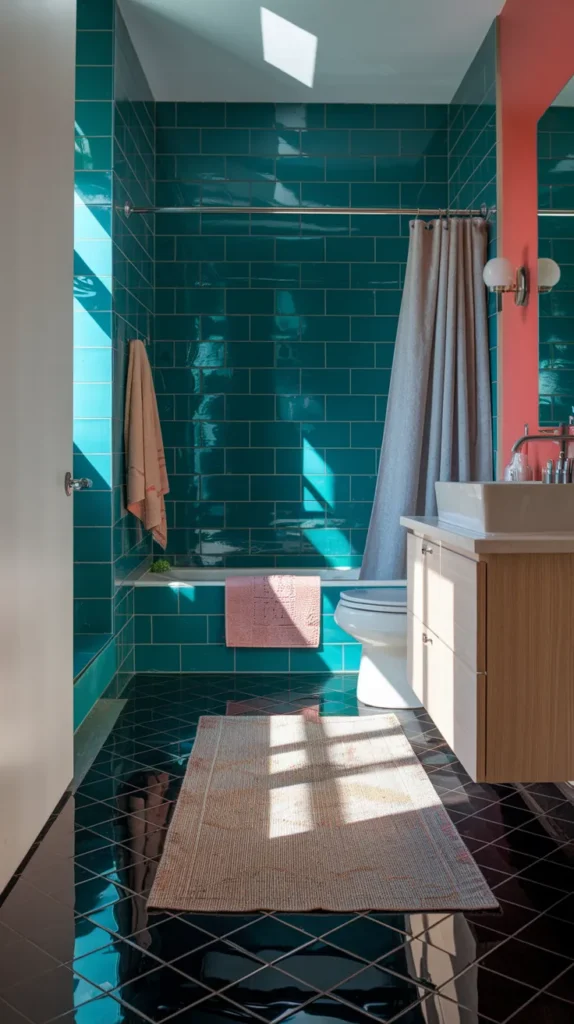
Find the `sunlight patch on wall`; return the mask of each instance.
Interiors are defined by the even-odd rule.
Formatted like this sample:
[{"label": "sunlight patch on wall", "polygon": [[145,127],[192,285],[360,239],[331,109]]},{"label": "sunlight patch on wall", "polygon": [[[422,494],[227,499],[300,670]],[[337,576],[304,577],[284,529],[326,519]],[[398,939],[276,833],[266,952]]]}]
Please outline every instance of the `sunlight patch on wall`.
[{"label": "sunlight patch on wall", "polygon": [[314,80],[317,46],[318,41],[316,36],[262,6],[261,11],[261,23],[264,60],[298,81],[312,89]]}]

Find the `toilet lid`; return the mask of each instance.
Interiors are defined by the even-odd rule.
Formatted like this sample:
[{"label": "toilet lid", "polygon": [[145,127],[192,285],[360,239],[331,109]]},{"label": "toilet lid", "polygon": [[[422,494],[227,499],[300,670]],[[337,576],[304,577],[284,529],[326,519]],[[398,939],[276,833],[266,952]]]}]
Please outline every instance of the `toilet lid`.
[{"label": "toilet lid", "polygon": [[341,593],[340,602],[345,606],[358,609],[373,611],[381,611],[400,613],[406,610],[406,587],[400,587],[394,588],[386,587],[378,588],[355,588]]}]

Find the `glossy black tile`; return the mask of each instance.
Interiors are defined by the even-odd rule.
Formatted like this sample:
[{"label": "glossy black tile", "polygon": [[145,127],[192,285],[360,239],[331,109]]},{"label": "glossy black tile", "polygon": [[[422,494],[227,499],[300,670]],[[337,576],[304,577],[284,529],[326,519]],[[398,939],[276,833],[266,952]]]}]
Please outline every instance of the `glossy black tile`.
[{"label": "glossy black tile", "polygon": [[[282,1018],[282,1024],[307,1024],[311,1021],[315,1021],[319,1024],[331,1024],[331,1022],[342,1022],[342,1024],[366,1024],[374,1018],[365,1015],[355,1007],[342,1002],[331,995],[322,995],[308,1003],[301,1009]],[[421,1024],[423,1018],[419,1018]]]},{"label": "glossy black tile", "polygon": [[550,993],[545,992],[538,995],[512,1018],[512,1024],[572,1024],[574,1009],[572,1005],[554,997]]},{"label": "glossy black tile", "polygon": [[149,1021],[160,1022],[206,997],[210,994],[210,990],[199,982],[186,976],[167,966],[159,967],[154,971],[128,982],[114,993],[120,1000],[132,1008],[141,1012]]},{"label": "glossy black tile", "polygon": [[364,961],[330,945],[325,941],[316,941],[289,955],[279,962],[278,967],[282,970],[296,978],[323,991],[331,990],[364,967]]},{"label": "glossy black tile", "polygon": [[499,1024],[507,1019],[536,994],[536,989],[494,972],[478,964],[470,967],[466,972],[447,984],[440,990],[440,994],[449,998]]},{"label": "glossy black tile", "polygon": [[262,962],[238,947],[225,940],[213,940],[210,944],[194,950],[175,961],[172,966],[189,977],[200,982],[215,991],[219,990],[244,978],[262,967]]},{"label": "glossy black tile", "polygon": [[225,996],[246,1010],[251,1012],[267,1021],[272,1022],[292,1011],[303,1006],[318,993],[315,989],[271,966],[267,966],[225,990]]},{"label": "glossy black tile", "polygon": [[228,938],[230,942],[253,955],[264,962],[269,963],[284,957],[312,941],[310,936],[271,915],[269,915],[247,926],[233,932]]},{"label": "glossy black tile", "polygon": [[568,959],[555,952],[551,952],[528,944],[522,941],[520,936],[509,939],[498,946],[481,960],[482,966],[539,989],[543,988],[569,967]]},{"label": "glossy black tile", "polygon": [[334,995],[381,1021],[391,1021],[401,1012],[411,1007],[427,994],[427,990],[402,977],[397,976],[378,967],[371,966],[364,969],[333,991]]}]

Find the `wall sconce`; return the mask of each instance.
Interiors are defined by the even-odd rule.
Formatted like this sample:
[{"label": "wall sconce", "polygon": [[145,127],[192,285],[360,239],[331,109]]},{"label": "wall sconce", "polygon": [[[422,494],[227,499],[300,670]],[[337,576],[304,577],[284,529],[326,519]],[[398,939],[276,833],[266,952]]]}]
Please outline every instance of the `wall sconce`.
[{"label": "wall sconce", "polygon": [[497,294],[509,292],[513,292],[515,296],[515,303],[519,306],[526,306],[528,297],[528,285],[526,268],[522,266],[518,267],[515,272],[510,261],[502,256],[488,260],[483,271],[483,279],[488,289]]},{"label": "wall sconce", "polygon": [[[499,294],[507,292],[514,293],[516,306],[526,306],[528,299],[529,289],[527,271],[524,266],[519,266],[515,272],[510,260],[503,257],[499,257],[488,260],[483,271],[483,279],[488,289],[492,292]],[[557,284],[560,278],[560,268],[554,260],[547,258],[538,258],[538,292],[548,292]]]},{"label": "wall sconce", "polygon": [[547,258],[538,258],[538,291],[544,293],[549,292],[559,282],[561,275],[561,271],[559,266],[553,259]]}]

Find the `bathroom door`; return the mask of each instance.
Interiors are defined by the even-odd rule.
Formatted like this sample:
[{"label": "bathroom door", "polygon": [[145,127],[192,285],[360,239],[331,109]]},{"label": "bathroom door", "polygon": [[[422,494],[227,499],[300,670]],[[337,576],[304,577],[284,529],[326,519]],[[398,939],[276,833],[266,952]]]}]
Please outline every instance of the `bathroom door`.
[{"label": "bathroom door", "polygon": [[71,467],[72,419],[73,125],[74,121],[75,0],[11,0],[2,7],[0,118],[1,139],[0,190],[2,201],[0,251],[0,891],[4,888],[68,785],[73,773],[72,677],[72,501],[64,493],[64,474]]}]

